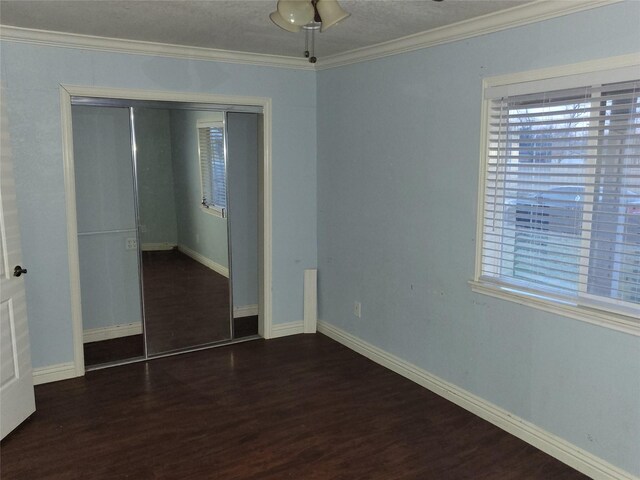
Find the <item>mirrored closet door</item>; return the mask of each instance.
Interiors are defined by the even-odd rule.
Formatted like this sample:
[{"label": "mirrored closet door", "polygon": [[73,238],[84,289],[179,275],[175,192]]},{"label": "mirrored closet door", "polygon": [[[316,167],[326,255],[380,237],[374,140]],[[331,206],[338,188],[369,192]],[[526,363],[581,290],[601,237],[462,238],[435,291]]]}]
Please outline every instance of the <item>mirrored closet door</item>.
[{"label": "mirrored closet door", "polygon": [[92,105],[90,99],[82,99],[72,106],[79,256],[86,367],[102,366],[214,346],[257,335],[258,315],[258,178],[259,112],[242,113],[179,107],[155,103],[149,106],[140,103],[124,108],[119,100],[107,105]]},{"label": "mirrored closet door", "polygon": [[92,365],[145,357],[137,242],[137,229],[134,186],[131,153],[130,113],[128,108],[73,106],[74,159],[78,244],[83,326],[83,339],[85,347],[85,365]]}]

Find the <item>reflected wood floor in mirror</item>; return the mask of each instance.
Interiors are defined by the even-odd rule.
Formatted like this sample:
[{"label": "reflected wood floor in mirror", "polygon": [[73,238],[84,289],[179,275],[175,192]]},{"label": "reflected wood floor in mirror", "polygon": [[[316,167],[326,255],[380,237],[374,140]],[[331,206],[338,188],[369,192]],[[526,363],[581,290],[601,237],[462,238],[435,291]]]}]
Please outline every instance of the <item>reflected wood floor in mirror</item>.
[{"label": "reflected wood floor in mirror", "polygon": [[[145,294],[147,301],[153,302],[146,305],[147,310],[152,309],[154,319],[151,323],[151,339],[150,348],[151,354],[182,349],[207,343],[229,339],[228,321],[228,279],[178,251],[174,250],[159,252],[143,252],[145,271]],[[144,356],[144,337],[140,334],[88,343],[84,344],[85,367],[90,367],[115,362],[140,358]],[[234,318],[233,335],[235,339],[258,335],[258,316]],[[176,283],[183,286],[197,283],[197,289],[177,288]]]},{"label": "reflected wood floor in mirror", "polygon": [[[113,339],[87,343],[84,344],[84,352],[85,366],[89,367],[107,363],[144,357],[143,336],[140,334]],[[258,316],[234,318],[234,339],[236,339],[258,335]]]},{"label": "reflected wood floor in mirror", "polygon": [[203,265],[177,250],[167,251],[142,251],[144,304],[148,354],[152,355],[226,340],[231,337],[230,324],[230,306],[229,279]]},{"label": "reflected wood floor in mirror", "polygon": [[587,477],[467,411],[320,334],[248,342],[87,373],[85,377],[36,386],[36,414],[3,441],[0,450],[3,480],[132,479],[249,480],[336,480],[341,479],[378,480],[581,480]]},{"label": "reflected wood floor in mirror", "polygon": [[258,315],[244,317],[234,318],[234,338],[241,338],[251,336],[258,335],[259,331],[258,322]]}]

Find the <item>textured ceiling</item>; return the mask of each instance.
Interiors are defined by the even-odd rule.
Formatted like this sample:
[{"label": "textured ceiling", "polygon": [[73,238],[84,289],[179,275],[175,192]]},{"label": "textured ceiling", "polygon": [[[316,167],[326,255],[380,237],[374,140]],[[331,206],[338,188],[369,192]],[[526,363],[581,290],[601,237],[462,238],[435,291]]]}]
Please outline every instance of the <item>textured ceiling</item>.
[{"label": "textured ceiling", "polygon": [[[13,26],[98,36],[288,56],[300,56],[304,46],[304,36],[283,31],[270,22],[268,14],[276,9],[276,0],[180,0],[0,0],[0,23]],[[439,2],[428,0],[341,0],[341,6],[353,15],[339,24],[320,34],[316,42],[316,55],[327,56],[407,36],[527,3],[532,0],[446,0]]]}]

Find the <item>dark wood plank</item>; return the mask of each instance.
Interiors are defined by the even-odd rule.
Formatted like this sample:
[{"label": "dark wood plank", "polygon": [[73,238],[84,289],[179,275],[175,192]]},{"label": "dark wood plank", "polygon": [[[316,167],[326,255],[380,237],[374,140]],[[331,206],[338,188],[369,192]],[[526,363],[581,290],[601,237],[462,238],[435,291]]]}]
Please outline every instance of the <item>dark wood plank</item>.
[{"label": "dark wood plank", "polygon": [[451,403],[319,334],[255,341],[88,373],[85,377],[36,387],[37,413],[1,443],[0,462],[3,480],[52,479],[170,479],[265,480],[304,479],[428,480],[432,479],[567,480],[587,478],[565,465]]},{"label": "dark wood plank", "polygon": [[84,360],[87,367],[118,361],[144,357],[144,342],[143,335],[139,334],[107,340],[87,343],[84,344]]}]

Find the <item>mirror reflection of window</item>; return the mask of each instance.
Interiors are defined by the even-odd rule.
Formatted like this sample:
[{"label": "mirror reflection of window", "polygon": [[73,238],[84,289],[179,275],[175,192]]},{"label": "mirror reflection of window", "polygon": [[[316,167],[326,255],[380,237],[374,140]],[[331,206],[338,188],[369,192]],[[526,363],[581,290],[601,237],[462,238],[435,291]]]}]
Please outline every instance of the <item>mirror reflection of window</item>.
[{"label": "mirror reflection of window", "polygon": [[227,207],[226,180],[226,168],[224,151],[225,147],[224,134],[225,136],[224,126],[223,122],[198,122],[197,126],[199,145],[199,157],[201,173],[202,201],[202,205],[206,208],[212,208],[217,210],[223,214]]}]

